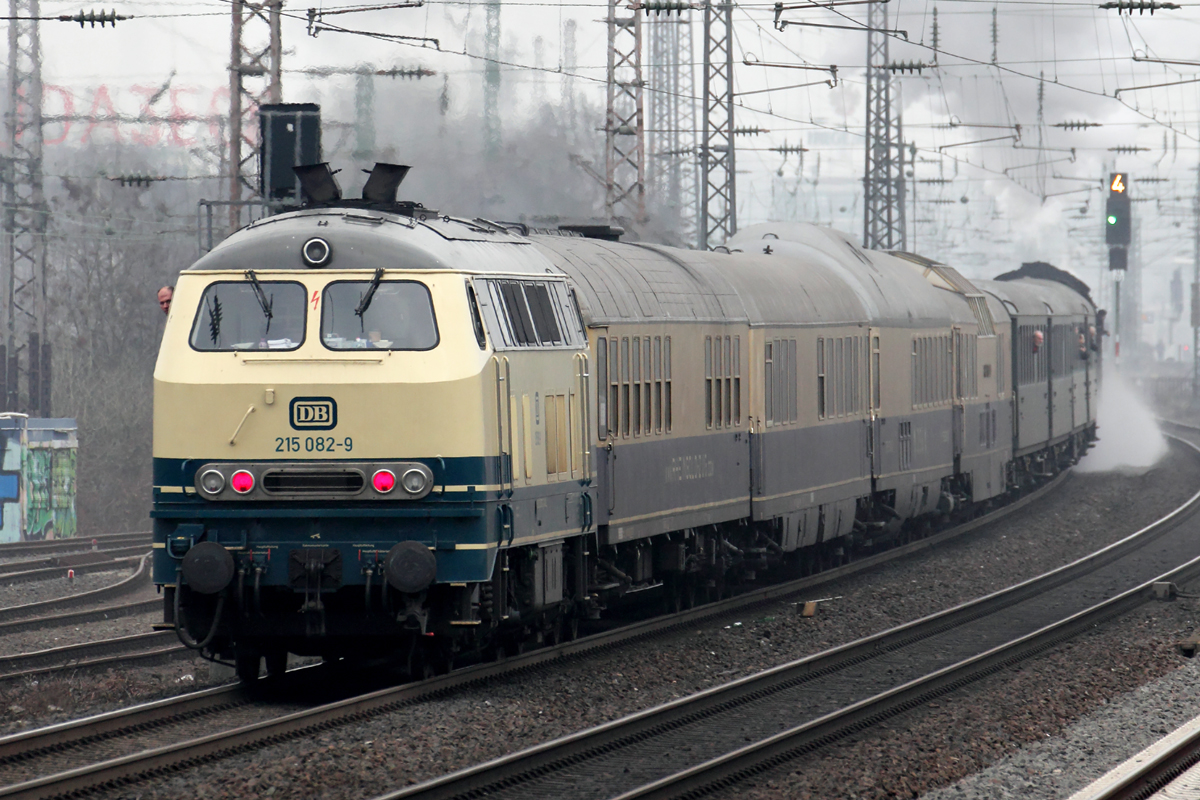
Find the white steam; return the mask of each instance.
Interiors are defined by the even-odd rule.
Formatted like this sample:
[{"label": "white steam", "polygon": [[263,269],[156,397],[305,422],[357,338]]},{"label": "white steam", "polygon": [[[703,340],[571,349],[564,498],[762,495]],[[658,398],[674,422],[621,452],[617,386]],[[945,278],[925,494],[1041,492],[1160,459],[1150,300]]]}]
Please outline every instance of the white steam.
[{"label": "white steam", "polygon": [[1084,473],[1114,471],[1142,473],[1155,465],[1167,453],[1167,443],[1149,408],[1115,370],[1108,370],[1104,376],[1099,398],[1097,416],[1099,441],[1080,462],[1076,470]]}]

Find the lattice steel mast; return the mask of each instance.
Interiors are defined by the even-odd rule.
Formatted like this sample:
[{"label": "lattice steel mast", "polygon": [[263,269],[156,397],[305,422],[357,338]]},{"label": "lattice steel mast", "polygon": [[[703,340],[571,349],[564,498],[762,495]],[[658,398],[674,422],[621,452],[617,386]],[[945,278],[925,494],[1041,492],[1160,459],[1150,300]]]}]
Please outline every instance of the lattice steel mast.
[{"label": "lattice steel mast", "polygon": [[868,8],[865,166],[864,177],[864,248],[889,250],[906,248],[904,154],[898,86],[888,68],[888,7],[882,3],[869,3]]},{"label": "lattice steel mast", "polygon": [[608,36],[605,165],[605,212],[610,221],[617,216],[618,207],[624,207],[638,224],[646,220],[645,147],[642,62],[642,17],[637,10],[618,16],[618,0],[608,0],[607,31]]},{"label": "lattice steel mast", "polygon": [[722,4],[706,4],[704,10],[703,50],[702,127],[699,148],[699,164],[700,174],[697,245],[701,250],[719,244],[736,232],[736,204],[733,85],[732,1]]},{"label": "lattice steel mast", "polygon": [[690,13],[683,12],[680,16],[665,15],[648,18],[650,96],[647,137],[648,162],[647,167],[648,194],[652,208],[668,228],[675,231],[682,242],[696,242],[697,183],[695,86],[693,64],[693,39]]},{"label": "lattice steel mast", "polygon": [[253,174],[254,161],[257,155],[256,127],[254,121],[259,105],[280,103],[282,98],[281,79],[282,46],[280,28],[282,0],[255,2],[248,0],[231,0],[232,16],[231,39],[229,133],[228,167],[229,171],[230,231],[240,228],[241,203],[244,197],[252,197],[258,194]]},{"label": "lattice steel mast", "polygon": [[[0,357],[0,374],[6,374],[4,389],[5,410],[44,416],[50,415],[49,367],[50,353],[46,335],[46,237],[48,214],[43,185],[43,93],[39,31],[40,0],[9,0],[9,23],[8,105],[5,124],[9,156],[3,170],[4,224],[5,243],[3,264],[8,293],[5,340]],[[19,378],[24,373],[28,378],[28,391],[22,395]]]},{"label": "lattice steel mast", "polygon": [[501,146],[501,124],[499,110],[499,99],[501,80],[500,66],[501,12],[500,0],[488,0],[486,9],[484,88],[484,122],[485,152],[492,157],[498,156]]}]

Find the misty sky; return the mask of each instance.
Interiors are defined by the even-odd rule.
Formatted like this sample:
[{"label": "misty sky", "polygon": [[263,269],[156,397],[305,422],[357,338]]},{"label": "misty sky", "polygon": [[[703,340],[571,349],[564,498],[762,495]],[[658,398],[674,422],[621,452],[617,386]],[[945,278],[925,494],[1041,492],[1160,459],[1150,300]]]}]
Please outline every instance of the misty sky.
[{"label": "misty sky", "polygon": [[[1026,260],[1043,259],[1071,269],[1096,288],[1102,302],[1111,292],[1097,267],[1103,262],[1100,179],[1114,167],[1133,174],[1137,217],[1141,226],[1147,311],[1164,316],[1169,275],[1181,265],[1189,281],[1192,262],[1192,210],[1200,136],[1199,83],[1122,93],[1114,100],[1114,90],[1189,79],[1200,67],[1133,62],[1134,55],[1179,60],[1196,59],[1199,7],[1128,16],[1087,3],[966,0],[891,0],[889,25],[908,34],[891,40],[891,60],[932,63],[933,13],[937,8],[938,66],[901,78],[906,140],[919,147],[915,179],[951,178],[949,185],[916,184],[918,207],[909,209],[910,248],[958,265],[969,275],[990,276]],[[748,95],[740,101],[736,125],[765,127],[770,133],[738,139],[739,223],[791,217],[835,226],[861,236],[865,33],[796,26],[774,30],[772,3],[748,2],[735,7],[735,57],[838,67],[839,84]],[[416,9],[394,9],[326,17],[326,22],[357,30],[438,38],[441,51],[345,33],[306,34],[306,4],[285,5],[284,68],[425,66],[438,74],[420,81],[376,79],[376,145],[381,157],[416,165],[411,183],[431,206],[465,201],[442,191],[438,170],[452,171],[464,150],[480,151],[479,116],[482,97],[483,4],[436,0]],[[139,17],[103,32],[52,21],[42,24],[47,113],[106,114],[110,109],[133,115],[169,80],[153,109],[202,117],[224,113],[229,57],[229,4],[224,2],[134,2],[115,9]],[[513,2],[502,10],[502,69],[505,130],[536,131],[539,110],[562,105],[562,24],[577,22],[575,84],[580,106],[604,109],[604,3]],[[215,173],[213,161],[194,156],[218,131],[204,120],[180,126],[48,125],[48,141],[112,143],[191,153],[179,163],[194,175]],[[354,117],[354,80],[350,75],[321,78],[286,71],[283,100],[323,104],[327,153],[350,151],[349,126]],[[581,172],[541,171],[536,159],[521,164],[507,202],[535,202],[549,183],[578,181],[575,192],[599,204],[603,193]],[[734,72],[737,92],[785,86],[820,77],[816,72],[739,65]],[[855,26],[865,21],[865,6],[785,12],[790,20]],[[592,141],[540,145],[563,164],[570,146],[589,159],[599,156],[603,133],[595,130]],[[802,163],[769,150],[784,143],[808,147]],[[1064,121],[1099,122],[1103,127],[1072,132],[1051,126]],[[42,14],[75,13],[79,6],[45,2]],[[991,64],[993,9],[997,20],[996,65]],[[1044,76],[1042,127],[1038,127],[1039,76]],[[1108,151],[1119,145],[1149,148],[1129,155]],[[317,6],[328,11],[356,5],[340,1]],[[1160,339],[1165,331],[1157,321],[1147,336]],[[954,146],[971,141],[1009,136],[1000,141]],[[439,114],[444,92],[449,113]]]}]

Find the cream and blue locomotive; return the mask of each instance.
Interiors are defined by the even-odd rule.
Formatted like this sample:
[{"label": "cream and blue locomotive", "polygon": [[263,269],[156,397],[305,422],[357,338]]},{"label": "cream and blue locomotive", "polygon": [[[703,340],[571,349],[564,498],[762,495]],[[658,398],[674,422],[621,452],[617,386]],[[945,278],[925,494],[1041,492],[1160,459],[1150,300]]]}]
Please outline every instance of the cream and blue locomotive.
[{"label": "cream and blue locomotive", "polygon": [[713,253],[621,242],[611,227],[537,231],[519,225],[456,218],[373,192],[351,202],[333,194],[301,210],[266,218],[237,232],[180,274],[155,373],[154,460],[155,582],[164,587],[166,620],[189,646],[235,661],[244,680],[284,670],[287,652],[337,658],[400,656],[418,673],[442,669],[459,659],[566,637],[616,603],[690,604],[777,572],[816,570],[962,509],[972,510],[1077,459],[1095,435],[1096,308],[1070,277],[1049,267],[975,285],[949,267],[911,256],[864,251],[837,231],[798,224],[754,225]]}]

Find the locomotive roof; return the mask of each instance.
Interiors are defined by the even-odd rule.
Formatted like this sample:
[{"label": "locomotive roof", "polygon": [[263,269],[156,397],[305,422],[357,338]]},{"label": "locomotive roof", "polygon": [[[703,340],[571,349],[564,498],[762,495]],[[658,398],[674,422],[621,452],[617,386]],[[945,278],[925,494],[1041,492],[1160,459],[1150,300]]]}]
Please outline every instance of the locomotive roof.
[{"label": "locomotive roof", "polygon": [[526,239],[488,221],[456,219],[430,211],[410,218],[399,214],[352,208],[323,208],[302,210],[265,218],[237,231],[189,267],[193,270],[294,270],[307,268],[301,257],[301,246],[313,236],[328,240],[333,254],[328,268],[373,269],[378,267],[421,270],[464,269],[512,274],[532,272],[543,275],[554,269]]}]

